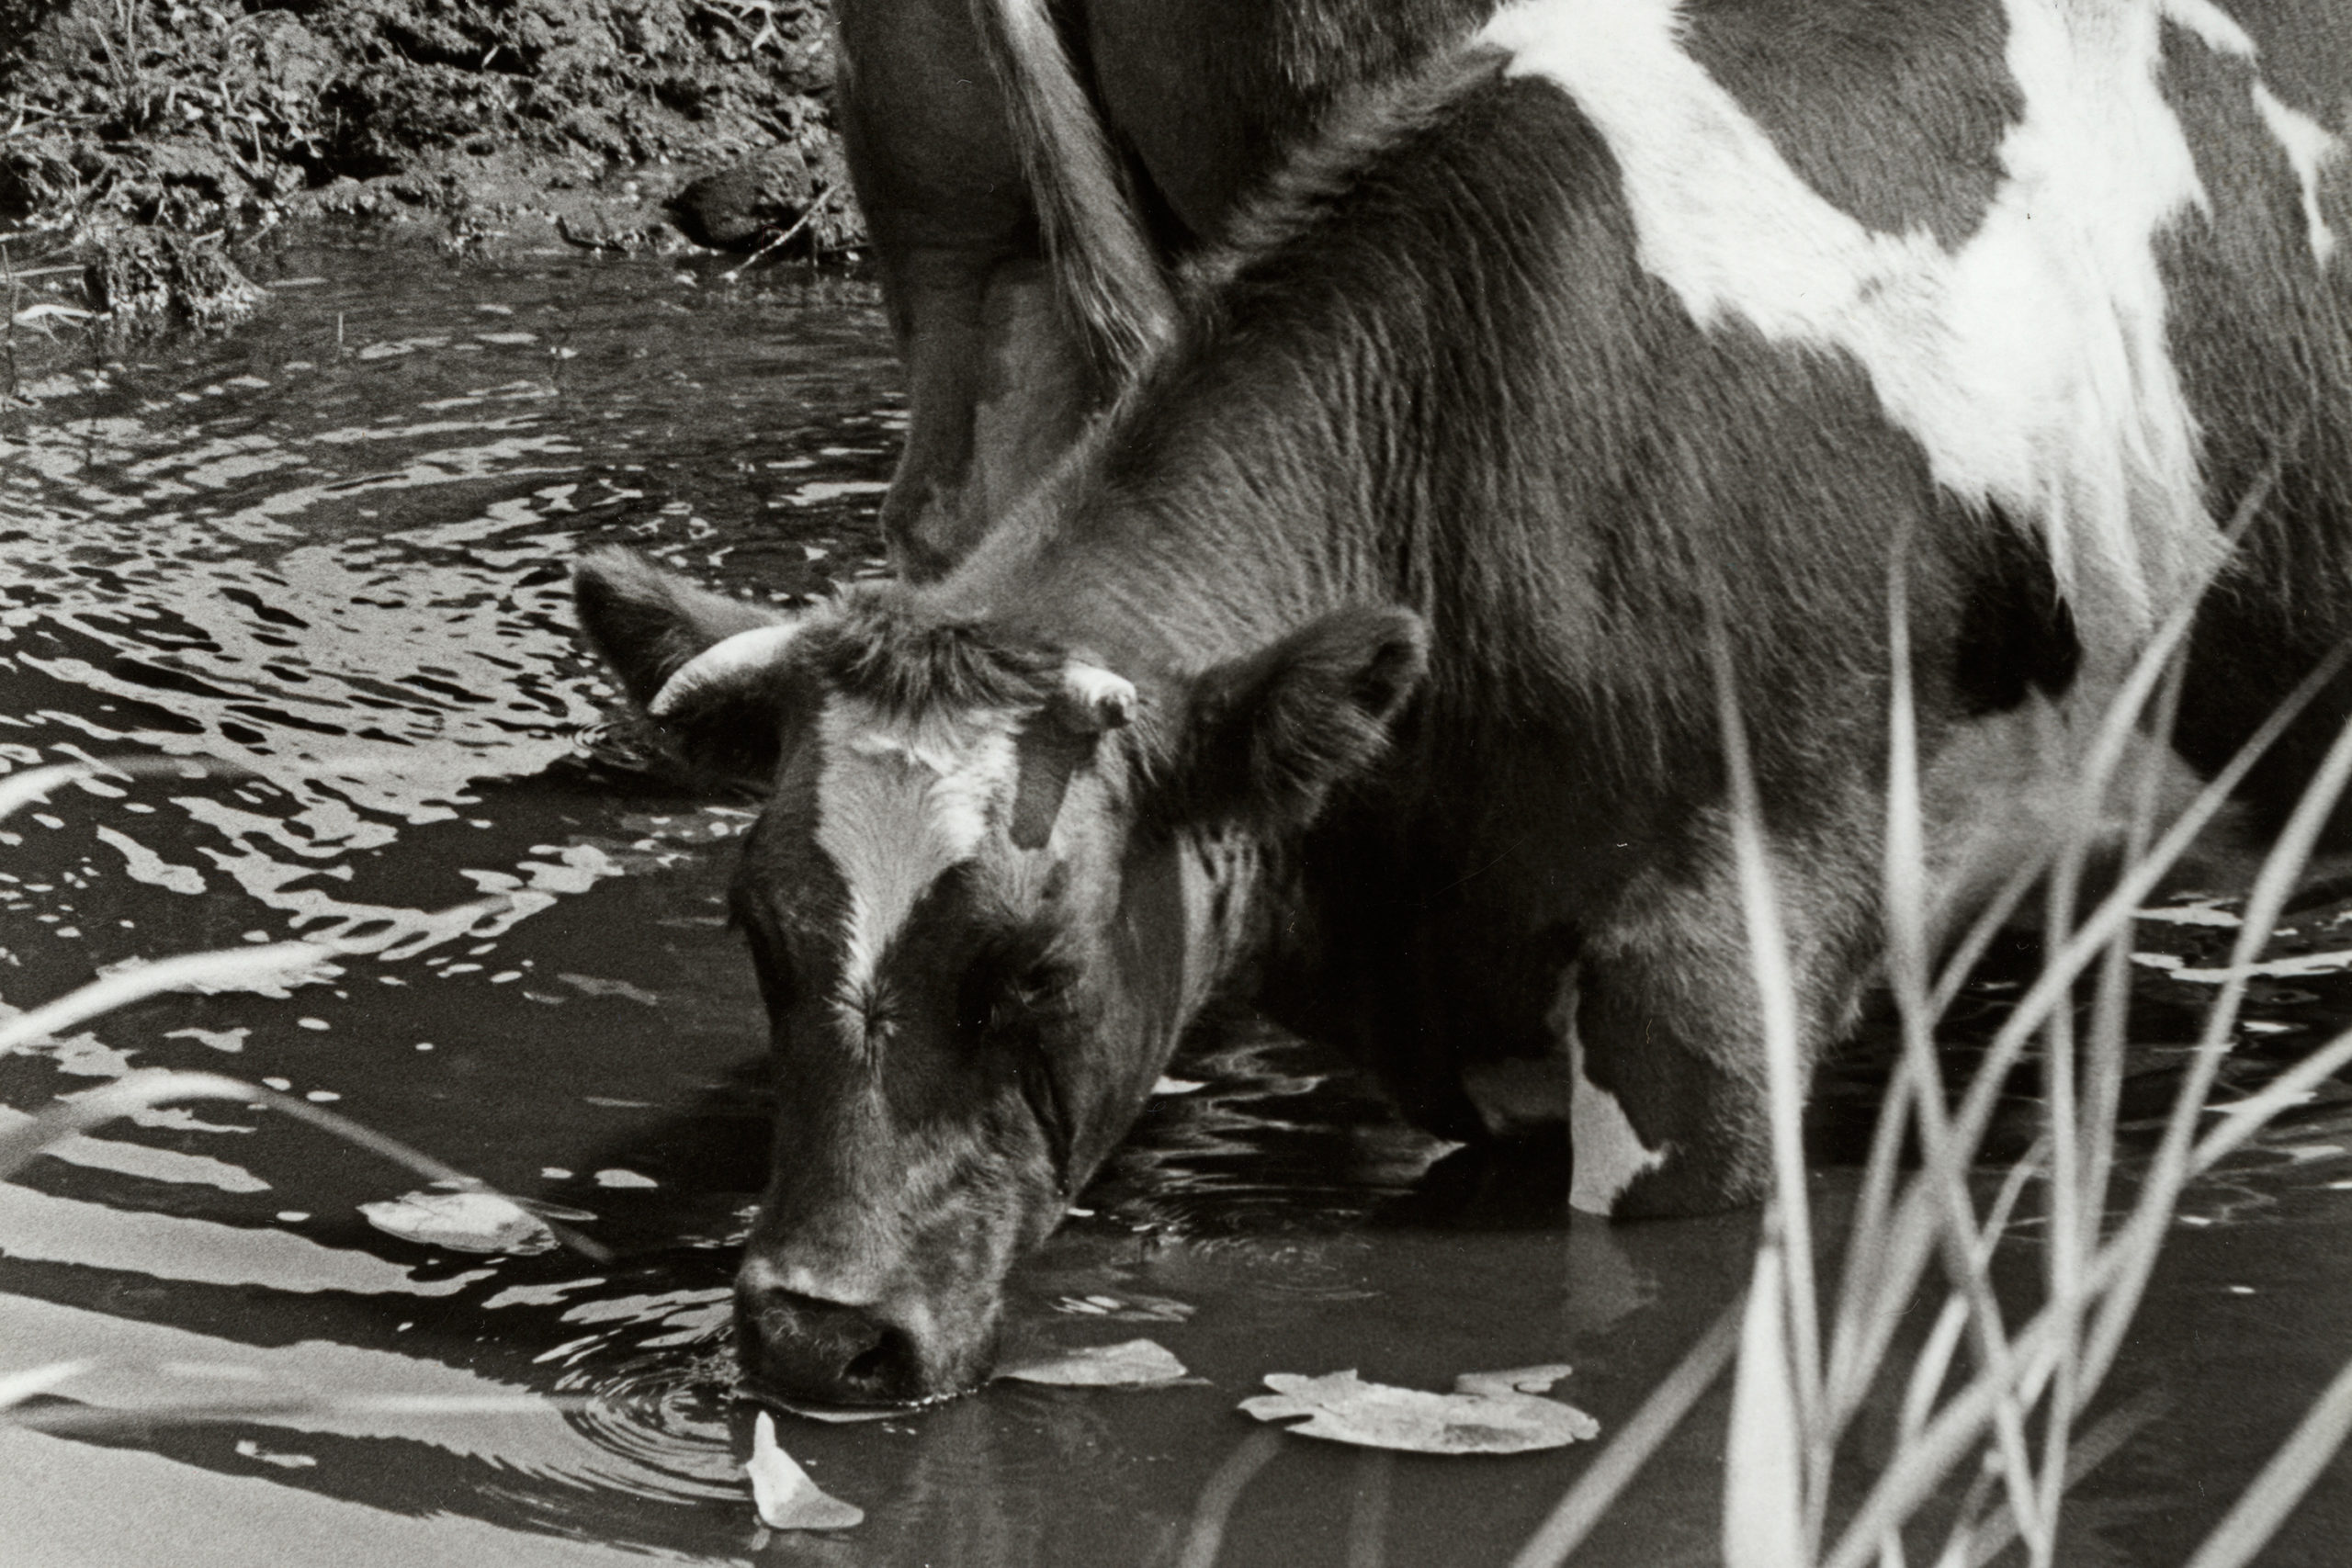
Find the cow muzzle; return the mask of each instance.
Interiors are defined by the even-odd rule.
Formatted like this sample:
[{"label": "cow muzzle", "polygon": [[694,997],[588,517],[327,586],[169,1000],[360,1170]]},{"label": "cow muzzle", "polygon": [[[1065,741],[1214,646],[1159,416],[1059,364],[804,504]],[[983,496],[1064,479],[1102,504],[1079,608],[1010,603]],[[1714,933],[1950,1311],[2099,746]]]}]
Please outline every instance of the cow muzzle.
[{"label": "cow muzzle", "polygon": [[985,1377],[993,1348],[993,1327],[972,1336],[944,1334],[927,1314],[893,1312],[887,1304],[847,1304],[739,1278],[735,1297],[739,1350],[747,1390],[791,1401],[830,1404],[875,1405],[920,1404],[963,1392]]}]

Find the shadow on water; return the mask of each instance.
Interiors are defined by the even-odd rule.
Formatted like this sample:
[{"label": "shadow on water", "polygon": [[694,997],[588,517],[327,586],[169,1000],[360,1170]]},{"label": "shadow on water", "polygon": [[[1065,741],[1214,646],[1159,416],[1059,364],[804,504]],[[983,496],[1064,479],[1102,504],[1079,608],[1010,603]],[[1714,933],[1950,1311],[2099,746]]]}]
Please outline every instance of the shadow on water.
[{"label": "shadow on water", "polygon": [[[1468,1461],[1370,1456],[1257,1429],[1232,1408],[1269,1371],[1334,1371],[1438,1389],[1466,1370],[1570,1360],[1566,1396],[1616,1424],[1743,1281],[1753,1216],[1621,1229],[1561,1217],[1556,1145],[1487,1161],[1411,1134],[1326,1052],[1239,1019],[1203,1032],[1064,1234],[1015,1282],[1016,1344],[1161,1340],[1200,1381],[1145,1394],[999,1387],[934,1411],[864,1426],[788,1425],[786,1446],[869,1520],[842,1537],[770,1536],[741,1499],[747,1412],[728,1398],[728,1276],[769,1155],[757,997],[723,920],[721,869],[748,809],[653,772],[605,727],[611,698],[571,636],[564,564],[583,547],[626,541],[700,577],[786,600],[881,570],[872,518],[903,423],[886,332],[866,306],[738,288],[665,264],[550,257],[496,266],[325,248],[281,255],[271,311],[235,337],[54,345],[24,359],[26,405],[0,412],[0,765],[142,752],[238,761],[252,776],[85,782],[0,827],[0,1004],[13,1013],[138,957],[301,934],[351,944],[332,978],[283,994],[158,998],[0,1062],[0,1125],[138,1066],[223,1069],[335,1108],[562,1213],[616,1250],[612,1263],[438,1251],[377,1233],[357,1210],[413,1185],[371,1157],[233,1104],[160,1111],[64,1145],[0,1190],[0,1370],[89,1359],[41,1414],[121,1418],[51,1433],[0,1428],[0,1561],[32,1563],[712,1561],[841,1564],[1491,1563],[1506,1560],[1586,1461],[1582,1450]],[[2181,1244],[2146,1313],[2141,1374],[2227,1414],[2139,1446],[2092,1486],[2085,1562],[2126,1560],[2216,1511],[2339,1357],[2352,1201],[2352,1097],[2334,1088],[2188,1198]],[[2322,890],[2293,918],[2230,1069],[2238,1087],[2352,1013],[2346,889]],[[2130,1105],[2153,1112],[2174,1077],[2233,916],[2192,898],[2149,928]],[[1677,1436],[1590,1551],[1611,1563],[1713,1561],[1721,1412]],[[1816,1125],[1825,1205],[1841,1202],[1882,1070],[1867,1043],[1830,1074]],[[2270,1561],[2320,1562],[2352,1520],[2342,1487],[2324,1489]],[[1970,998],[1989,1028],[2015,981],[1996,965]],[[342,1409],[282,1404],[307,1392],[411,1399]],[[485,1415],[420,1403],[521,1395],[539,1403]],[[223,1412],[196,1423],[138,1415],[198,1401]],[[2027,1136],[2034,1086],[2020,1078],[2007,1114]]]}]

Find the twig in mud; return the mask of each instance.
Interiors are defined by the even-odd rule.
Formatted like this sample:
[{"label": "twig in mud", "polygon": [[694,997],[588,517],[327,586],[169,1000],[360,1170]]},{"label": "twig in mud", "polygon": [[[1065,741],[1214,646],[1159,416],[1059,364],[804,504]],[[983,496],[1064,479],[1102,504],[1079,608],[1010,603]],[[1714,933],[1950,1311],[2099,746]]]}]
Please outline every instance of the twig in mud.
[{"label": "twig in mud", "polygon": [[63,111],[29,104],[20,104],[17,109],[17,120],[4,132],[0,132],[0,139],[8,139],[40,128],[27,125],[28,117],[47,120],[58,120],[81,118]]},{"label": "twig in mud", "polygon": [[722,280],[730,283],[739,280],[743,274],[787,243],[808,225],[831,198],[836,186],[820,186],[797,220],[790,226],[767,242],[739,265],[721,274]]},{"label": "twig in mud", "polygon": [[0,400],[12,406],[19,402],[20,377],[16,341],[17,316],[20,285],[6,242],[0,242],[0,276],[5,276],[6,292],[5,326],[0,326],[0,358],[6,358],[6,386],[0,389]]}]

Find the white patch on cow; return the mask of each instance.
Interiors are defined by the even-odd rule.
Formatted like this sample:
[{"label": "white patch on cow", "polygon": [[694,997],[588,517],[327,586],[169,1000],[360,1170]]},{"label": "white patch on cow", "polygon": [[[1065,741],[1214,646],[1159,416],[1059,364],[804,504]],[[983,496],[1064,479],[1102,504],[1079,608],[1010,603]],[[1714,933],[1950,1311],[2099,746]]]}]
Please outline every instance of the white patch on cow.
[{"label": "white patch on cow", "polygon": [[1569,1075],[1568,1121],[1572,1166],[1569,1204],[1577,1211],[1607,1217],[1628,1187],[1641,1175],[1662,1167],[1669,1153],[1666,1146],[1653,1147],[1644,1142],[1613,1093],[1592,1083],[1585,1072],[1585,1050],[1577,1024],[1579,994],[1577,969],[1572,965],[1564,975],[1549,1020],[1558,1049],[1566,1056]]},{"label": "white patch on cow", "polygon": [[846,887],[850,903],[840,999],[854,1010],[870,988],[882,957],[917,903],[942,874],[974,856],[987,833],[993,807],[1012,790],[1018,766],[1012,715],[987,711],[908,722],[891,718],[862,700],[838,695],[829,699],[819,724],[822,765],[817,791],[817,845],[831,857]]},{"label": "white patch on cow", "polygon": [[1736,318],[1773,341],[1846,351],[1867,369],[1890,416],[1921,443],[1939,481],[1954,494],[2039,523],[2082,629],[2096,679],[2134,649],[2156,618],[2195,590],[2222,551],[2219,531],[2203,505],[2196,427],[2166,347],[2166,299],[2152,243],[2162,231],[2207,201],[2181,128],[2156,86],[2164,13],[2211,37],[2228,21],[2195,0],[2007,0],[2007,64],[2025,107],[1999,149],[2005,177],[1975,232],[1953,252],[1922,228],[1898,236],[1874,232],[1825,200],[1789,166],[1758,123],[1680,47],[1677,0],[1525,0],[1496,16],[1482,36],[1511,54],[1513,73],[1544,75],[1568,93],[1605,137],[1620,165],[1645,267],[1671,288],[1702,327]]},{"label": "white patch on cow", "polygon": [[2323,170],[2343,152],[2343,141],[2320,122],[2283,103],[2259,80],[2251,88],[2255,107],[2284,152],[2299,181],[2308,238],[2315,259],[2324,266],[2333,259],[2338,242],[2320,205],[2320,186]]},{"label": "white patch on cow", "polygon": [[[2320,121],[2283,102],[2258,78],[2251,85],[2252,101],[2260,118],[2282,150],[2299,182],[2308,239],[2315,260],[2324,267],[2333,260],[2337,242],[2319,202],[2322,172],[2343,150],[2343,141]],[[2252,61],[2257,54],[2256,45],[2242,27],[2207,0],[2162,0],[2165,17],[2195,32],[2211,50]]]},{"label": "white patch on cow", "polygon": [[[2314,258],[2324,267],[2332,261],[2337,242],[2319,202],[2322,172],[2343,150],[2343,141],[2320,121],[2283,102],[2258,78],[2251,86],[2252,102],[2265,125],[2282,150],[2300,184],[2308,238]],[[2196,33],[2209,49],[2252,62],[2258,47],[2242,27],[2208,0],[2162,0],[2165,17]]]}]

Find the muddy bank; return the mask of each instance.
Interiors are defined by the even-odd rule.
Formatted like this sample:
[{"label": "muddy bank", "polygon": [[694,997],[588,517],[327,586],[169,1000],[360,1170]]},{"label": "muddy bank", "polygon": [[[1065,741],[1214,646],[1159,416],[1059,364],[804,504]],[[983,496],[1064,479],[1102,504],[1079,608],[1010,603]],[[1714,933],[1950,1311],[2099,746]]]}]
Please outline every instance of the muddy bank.
[{"label": "muddy bank", "polygon": [[707,244],[797,261],[848,259],[861,239],[830,121],[831,52],[825,7],[813,0],[650,0],[619,6],[582,0],[234,0],[198,6],[168,0],[0,0],[0,232],[15,267],[37,276],[8,280],[11,316],[177,313],[209,322],[238,320],[257,299],[234,265],[238,248],[290,223],[343,220],[425,235],[456,250],[564,242],[589,249],[662,251]]}]

